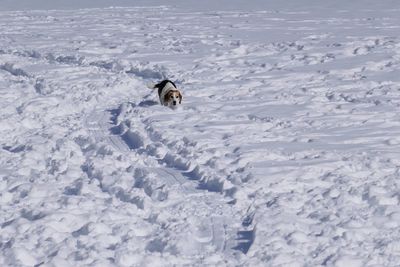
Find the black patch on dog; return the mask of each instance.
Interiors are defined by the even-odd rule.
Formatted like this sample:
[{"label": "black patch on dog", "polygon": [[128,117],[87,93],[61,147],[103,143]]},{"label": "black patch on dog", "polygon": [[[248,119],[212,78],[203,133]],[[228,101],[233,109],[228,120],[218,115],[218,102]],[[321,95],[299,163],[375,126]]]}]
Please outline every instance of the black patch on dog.
[{"label": "black patch on dog", "polygon": [[164,80],[160,82],[153,87],[158,88],[158,94],[161,95],[162,90],[169,81],[176,89],[176,87],[175,83],[169,80]]}]

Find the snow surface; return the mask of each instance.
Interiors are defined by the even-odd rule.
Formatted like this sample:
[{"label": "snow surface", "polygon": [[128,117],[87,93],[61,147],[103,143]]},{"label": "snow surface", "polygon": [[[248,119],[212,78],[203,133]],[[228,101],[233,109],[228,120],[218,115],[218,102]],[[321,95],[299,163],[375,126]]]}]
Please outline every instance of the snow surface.
[{"label": "snow surface", "polygon": [[[399,204],[400,152],[400,33],[399,4],[395,1],[334,2],[317,5],[301,5],[312,1],[292,1],[290,5],[265,2],[261,5],[238,1],[220,6],[210,1],[195,5],[152,1],[148,4],[139,1],[135,7],[106,8],[107,0],[95,7],[90,1],[68,7],[64,10],[12,11],[22,6],[4,0],[0,18],[0,266],[398,266],[400,261],[400,209]],[[183,106],[175,111],[160,106],[154,93],[145,85],[167,77],[175,81],[183,93]],[[58,8],[49,1],[42,1],[47,9]]]}]

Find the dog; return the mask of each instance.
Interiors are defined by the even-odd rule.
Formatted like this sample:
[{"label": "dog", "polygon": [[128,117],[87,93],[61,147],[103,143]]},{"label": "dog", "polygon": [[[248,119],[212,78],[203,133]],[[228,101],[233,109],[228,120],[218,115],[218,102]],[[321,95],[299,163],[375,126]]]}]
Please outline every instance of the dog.
[{"label": "dog", "polygon": [[166,106],[172,109],[176,109],[182,102],[182,95],[180,91],[176,87],[175,83],[169,80],[164,80],[154,85],[150,85],[149,88],[154,89],[158,89],[158,94],[160,102],[161,105]]}]

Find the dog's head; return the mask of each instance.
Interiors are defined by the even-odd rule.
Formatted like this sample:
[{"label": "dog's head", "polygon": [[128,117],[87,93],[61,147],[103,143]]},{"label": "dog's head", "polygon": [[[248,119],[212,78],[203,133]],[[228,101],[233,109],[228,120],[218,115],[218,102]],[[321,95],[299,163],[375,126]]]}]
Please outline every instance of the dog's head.
[{"label": "dog's head", "polygon": [[181,105],[182,99],[182,95],[179,90],[171,90],[165,95],[164,100],[165,105],[171,108],[176,108],[180,103]]}]

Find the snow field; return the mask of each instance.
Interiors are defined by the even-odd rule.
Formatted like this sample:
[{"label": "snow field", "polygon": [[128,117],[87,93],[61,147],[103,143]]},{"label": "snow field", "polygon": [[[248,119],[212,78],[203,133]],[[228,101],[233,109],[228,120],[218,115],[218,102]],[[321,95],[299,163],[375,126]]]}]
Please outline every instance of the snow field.
[{"label": "snow field", "polygon": [[[40,11],[0,12],[0,92],[1,96],[0,161],[0,266],[200,266],[317,266],[395,266],[400,262],[398,220],[400,215],[398,188],[399,166],[399,59],[398,19],[395,7],[359,10],[314,8],[302,11],[273,10],[243,11],[194,11],[164,5],[158,7],[85,9],[70,11]],[[167,77],[174,80],[183,91],[183,106],[177,112],[158,106],[156,94],[146,88],[146,84]]]}]

